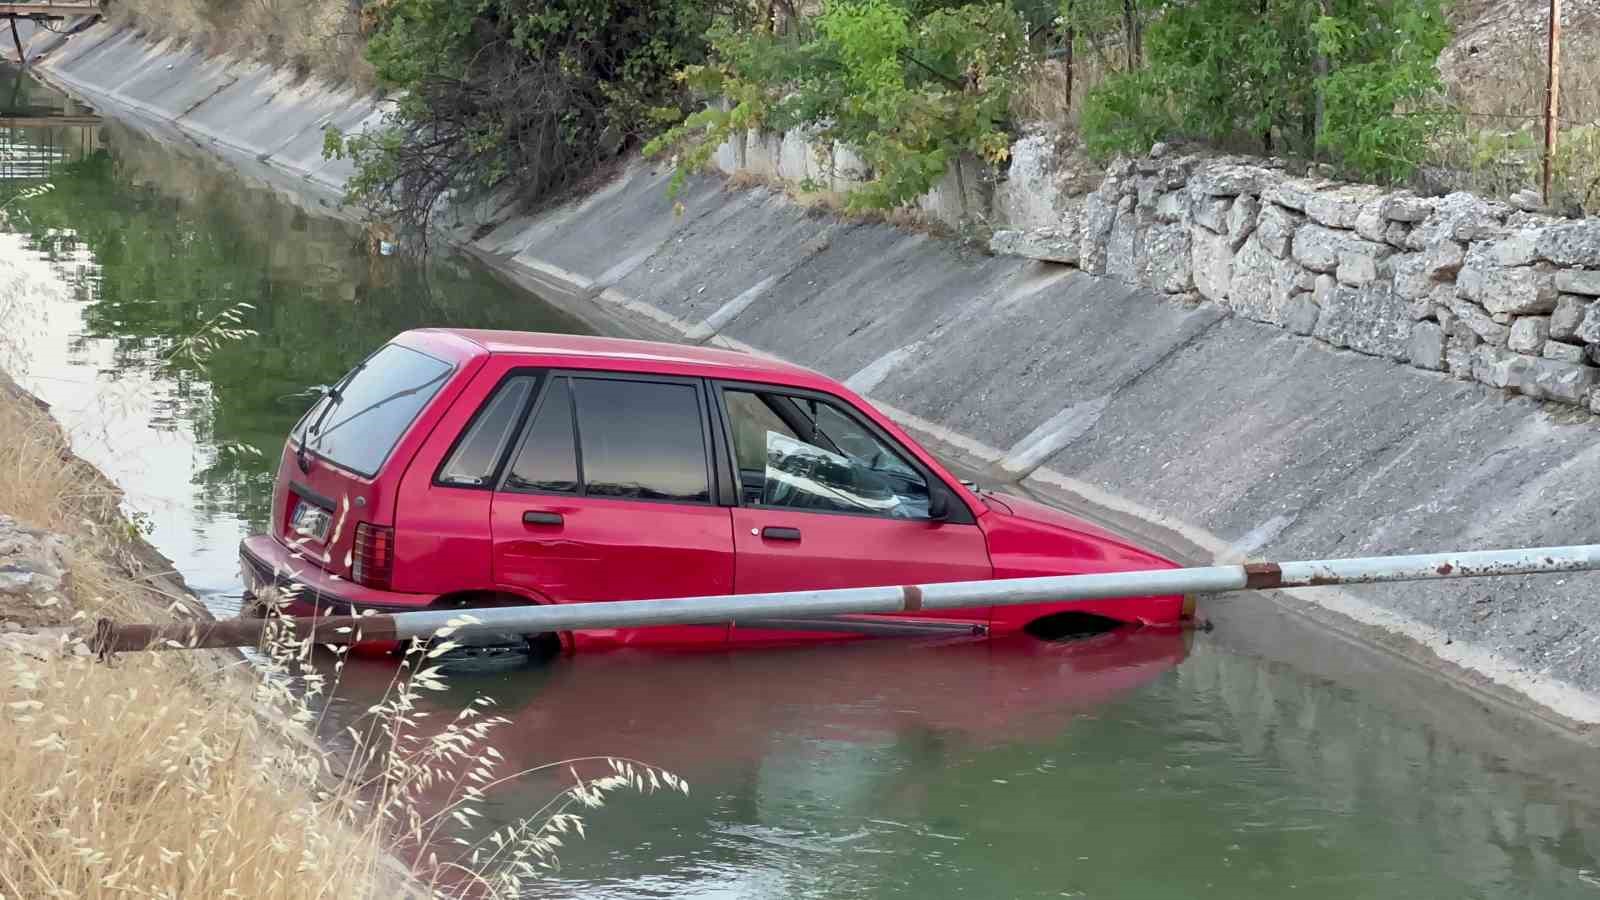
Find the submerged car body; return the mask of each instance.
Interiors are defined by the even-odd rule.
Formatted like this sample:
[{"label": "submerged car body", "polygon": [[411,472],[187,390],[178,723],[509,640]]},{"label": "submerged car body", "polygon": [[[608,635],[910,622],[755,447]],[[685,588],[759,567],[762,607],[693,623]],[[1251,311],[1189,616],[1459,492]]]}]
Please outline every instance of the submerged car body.
[{"label": "submerged car body", "polygon": [[[248,591],[287,590],[289,611],[299,615],[660,598],[1171,568],[1174,563],[1059,511],[1019,497],[976,491],[956,478],[884,415],[832,379],[799,367],[736,351],[581,336],[438,329],[406,331],[376,351],[318,400],[291,432],[278,465],[268,533],[247,538],[240,547]],[[1051,633],[1053,623],[1086,619],[1171,626],[1186,615],[1184,597],[1154,597],[882,615],[584,631],[541,638],[567,649],[637,646],[693,648],[779,644],[881,633]]]}]

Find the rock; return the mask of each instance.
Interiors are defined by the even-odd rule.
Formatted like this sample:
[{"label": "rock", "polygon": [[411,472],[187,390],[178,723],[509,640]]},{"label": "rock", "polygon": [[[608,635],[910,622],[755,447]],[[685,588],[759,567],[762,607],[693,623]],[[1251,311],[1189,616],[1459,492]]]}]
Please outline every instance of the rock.
[{"label": "rock", "polygon": [[1194,288],[1191,265],[1190,227],[1183,224],[1156,224],[1145,233],[1141,256],[1141,279],[1144,285],[1166,293],[1184,293]]},{"label": "rock", "polygon": [[[1312,223],[1306,223],[1295,231],[1292,249],[1293,259],[1309,270],[1320,272],[1334,272],[1345,255],[1371,256],[1375,261],[1385,258],[1393,251],[1385,245],[1363,240],[1351,234]],[[1266,226],[1264,218],[1257,230],[1264,230]]]},{"label": "rock", "polygon": [[1536,236],[1525,232],[1516,232],[1500,239],[1482,242],[1480,245],[1493,263],[1502,266],[1515,266],[1528,265],[1537,261]]},{"label": "rock", "polygon": [[1212,196],[1230,197],[1245,194],[1260,194],[1264,185],[1270,185],[1279,178],[1271,171],[1257,166],[1234,164],[1215,164],[1198,169],[1191,180],[1191,186],[1197,193]]},{"label": "rock", "polygon": [[1577,405],[1585,403],[1591,391],[1600,381],[1600,369],[1579,363],[1541,358],[1533,361],[1531,379],[1525,377],[1522,390],[1531,396]]},{"label": "rock", "polygon": [[1295,285],[1296,290],[1310,291],[1315,289],[1318,278],[1323,277],[1316,273],[1301,269],[1296,276]]},{"label": "rock", "polygon": [[1434,208],[1434,201],[1406,193],[1398,193],[1389,196],[1380,202],[1381,215],[1391,222],[1414,224],[1426,220]]},{"label": "rock", "polygon": [[1320,306],[1328,303],[1338,286],[1338,282],[1333,276],[1326,274],[1316,275],[1313,291],[1314,301]]},{"label": "rock", "polygon": [[1191,215],[1193,222],[1215,233],[1223,234],[1227,233],[1227,214],[1232,203],[1230,199],[1198,194],[1191,198]]},{"label": "rock", "polygon": [[1521,353],[1533,354],[1542,353],[1542,349],[1549,336],[1550,317],[1540,316],[1523,316],[1515,319],[1511,327],[1507,343],[1508,349]]},{"label": "rock", "polygon": [[1336,271],[1337,280],[1344,284],[1355,286],[1365,285],[1377,278],[1378,261],[1374,256],[1360,253],[1341,253]]},{"label": "rock", "polygon": [[1537,251],[1540,257],[1560,266],[1573,267],[1600,268],[1600,218],[1591,218],[1583,221],[1551,226],[1539,232],[1537,240]]},{"label": "rock", "polygon": [[1115,187],[1108,192],[1103,184],[1101,189],[1090,194],[1084,204],[1080,229],[1079,265],[1086,273],[1104,275],[1107,270],[1107,256],[1110,233],[1116,218],[1117,206]]},{"label": "rock", "polygon": [[1591,302],[1590,298],[1567,294],[1558,295],[1555,308],[1550,317],[1550,339],[1567,342],[1583,340],[1577,335]]},{"label": "rock", "polygon": [[1131,285],[1137,285],[1142,267],[1140,252],[1140,231],[1138,225],[1138,217],[1131,198],[1122,197],[1107,244],[1106,274]]},{"label": "rock", "polygon": [[1412,326],[1409,347],[1409,361],[1414,367],[1437,371],[1445,369],[1446,338],[1444,330],[1435,322],[1418,322]]},{"label": "rock", "polygon": [[1524,314],[1553,312],[1557,293],[1554,280],[1554,267],[1547,263],[1508,267],[1501,265],[1493,258],[1492,248],[1479,244],[1468,251],[1464,264],[1457,277],[1457,292],[1460,297],[1481,303],[1491,313]]},{"label": "rock", "polygon": [[1246,318],[1283,326],[1290,296],[1294,293],[1299,270],[1292,261],[1278,258],[1264,248],[1259,231],[1250,238],[1234,257],[1227,305]]},{"label": "rock", "polygon": [[1189,206],[1189,198],[1186,191],[1169,191],[1161,195],[1157,201],[1155,211],[1155,217],[1158,222],[1167,223],[1173,223],[1182,221]]},{"label": "rock", "polygon": [[1591,303],[1585,307],[1585,312],[1574,334],[1575,338],[1589,344],[1600,344],[1600,303]]},{"label": "rock", "polygon": [[1255,228],[1261,203],[1254,197],[1249,195],[1241,195],[1233,203],[1227,213],[1226,230],[1230,238],[1231,248],[1235,251],[1241,248]]},{"label": "rock", "polygon": [[64,618],[68,608],[62,597],[67,587],[68,571],[66,560],[67,544],[60,536],[23,526],[10,516],[0,514],[0,615],[23,624],[38,624],[54,622]]},{"label": "rock", "polygon": [[1226,300],[1232,277],[1233,254],[1228,237],[1201,227],[1192,227],[1191,232],[1192,273],[1195,286],[1201,295],[1214,302]]},{"label": "rock", "polygon": [[1529,189],[1524,189],[1512,194],[1507,201],[1514,207],[1525,212],[1537,212],[1544,209],[1543,200],[1539,193]]},{"label": "rock", "polygon": [[1354,229],[1365,205],[1376,200],[1382,194],[1380,189],[1364,185],[1348,185],[1317,192],[1306,201],[1304,210],[1310,220],[1331,228]]},{"label": "rock", "polygon": [[1582,363],[1585,358],[1584,350],[1581,346],[1550,340],[1544,346],[1541,354],[1543,358],[1575,363]]},{"label": "rock", "polygon": [[1556,287],[1559,291],[1572,294],[1579,294],[1593,297],[1600,296],[1600,271],[1573,270],[1567,269],[1556,272],[1555,280]]},{"label": "rock", "polygon": [[1077,232],[1066,233],[1058,229],[1040,228],[1027,231],[1007,230],[996,231],[990,239],[990,251],[998,256],[1015,256],[1057,263],[1074,264],[1078,263],[1081,241]]},{"label": "rock", "polygon": [[1471,241],[1491,236],[1503,221],[1509,209],[1500,204],[1491,203],[1473,195],[1462,192],[1456,192],[1435,200],[1432,211],[1409,235],[1410,247],[1417,250],[1425,250],[1432,244],[1442,240]]},{"label": "rock", "polygon": [[1302,179],[1283,179],[1261,189],[1261,198],[1264,203],[1277,205],[1294,211],[1303,212],[1308,202],[1316,193],[1315,183]]},{"label": "rock", "polygon": [[1475,304],[1458,299],[1451,302],[1449,308],[1461,327],[1468,329],[1484,342],[1496,346],[1504,346],[1509,339],[1509,328],[1496,322],[1479,307]]},{"label": "rock", "polygon": [[1404,361],[1409,359],[1412,324],[1407,302],[1396,295],[1388,282],[1376,281],[1359,288],[1340,286],[1333,291],[1327,302],[1323,303],[1314,335],[1335,346],[1346,347],[1363,353]]},{"label": "rock", "polygon": [[1429,297],[1436,285],[1429,272],[1425,258],[1426,253],[1403,253],[1390,258],[1394,286],[1398,295],[1407,300],[1420,300]]},{"label": "rock", "polygon": [[1381,214],[1382,201],[1374,200],[1364,204],[1353,228],[1359,237],[1376,242],[1384,242],[1386,233],[1389,223]]},{"label": "rock", "polygon": [[1410,229],[1405,224],[1397,222],[1390,222],[1385,231],[1384,238],[1385,242],[1397,248],[1408,248]]},{"label": "rock", "polygon": [[1292,297],[1285,314],[1285,326],[1294,334],[1308,336],[1312,334],[1320,314],[1320,308],[1311,292],[1299,292]]},{"label": "rock", "polygon": [[1441,241],[1426,248],[1421,254],[1425,272],[1432,281],[1443,281],[1453,279],[1464,264],[1466,249],[1461,243],[1454,241]]},{"label": "rock", "polygon": [[1259,237],[1263,248],[1273,256],[1280,259],[1289,255],[1292,238],[1301,221],[1301,217],[1279,205],[1266,205],[1259,213],[1257,218],[1256,233]]},{"label": "rock", "polygon": [[1534,358],[1514,353],[1504,348],[1486,344],[1477,348],[1473,353],[1472,376],[1477,380],[1493,387],[1520,391],[1525,383],[1532,385]]},{"label": "rock", "polygon": [[1413,321],[1421,321],[1435,319],[1437,314],[1435,305],[1430,299],[1425,298],[1421,299],[1414,299],[1409,301],[1409,312]]},{"label": "rock", "polygon": [[1148,155],[1152,159],[1160,159],[1168,154],[1170,147],[1166,142],[1156,142],[1151,148]]},{"label": "rock", "polygon": [[1589,401],[1589,408],[1592,413],[1600,416],[1600,388],[1590,392]]},{"label": "rock", "polygon": [[1446,356],[1446,365],[1452,376],[1465,379],[1472,377],[1472,367],[1476,349],[1483,344],[1481,339],[1474,333],[1457,323],[1448,333]]}]

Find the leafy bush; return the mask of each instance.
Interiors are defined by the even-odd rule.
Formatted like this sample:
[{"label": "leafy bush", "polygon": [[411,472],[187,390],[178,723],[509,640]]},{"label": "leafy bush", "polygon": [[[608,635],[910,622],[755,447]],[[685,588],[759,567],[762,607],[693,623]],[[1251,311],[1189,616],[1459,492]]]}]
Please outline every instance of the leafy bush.
[{"label": "leafy bush", "polygon": [[1397,179],[1413,171],[1444,114],[1441,85],[1433,65],[1451,33],[1438,0],[1194,0],[1161,8],[1143,27],[1146,67],[1114,75],[1089,94],[1084,114],[1086,144],[1099,153],[1142,151],[1161,136],[1195,138],[1222,145],[1243,145],[1265,152],[1328,153],[1348,167],[1368,177]]},{"label": "leafy bush", "polygon": [[678,68],[704,60],[707,29],[719,11],[726,20],[742,6],[726,10],[695,0],[472,0],[392,0],[378,8],[376,29],[366,51],[380,82],[398,98],[383,129],[352,136],[329,134],[327,154],[354,157],[358,169],[348,188],[350,198],[400,225],[424,229],[441,202],[452,195],[478,193],[510,182],[525,197],[542,197],[578,182],[613,154],[655,132],[658,110],[680,109],[681,92],[673,77]]},{"label": "leafy bush", "polygon": [[1022,19],[1005,0],[957,6],[877,0],[837,0],[827,3],[804,37],[797,39],[723,25],[713,33],[713,62],[686,67],[682,79],[713,105],[691,115],[645,147],[648,154],[676,154],[675,191],[688,174],[705,166],[718,145],[751,129],[807,129],[819,143],[841,142],[858,152],[869,170],[866,182],[848,194],[847,203],[853,209],[887,208],[910,203],[943,176],[951,160],[967,153],[998,164],[1007,158],[1011,137],[1006,118],[1011,95],[1024,76],[1029,59]]}]

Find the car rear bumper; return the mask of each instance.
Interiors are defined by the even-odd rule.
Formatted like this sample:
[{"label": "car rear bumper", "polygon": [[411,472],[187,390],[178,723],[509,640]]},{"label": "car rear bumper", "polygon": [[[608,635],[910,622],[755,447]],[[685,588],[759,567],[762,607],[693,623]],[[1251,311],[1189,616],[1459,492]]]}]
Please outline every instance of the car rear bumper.
[{"label": "car rear bumper", "polygon": [[268,587],[289,598],[288,611],[298,615],[325,614],[348,615],[367,610],[390,612],[410,611],[428,607],[437,595],[374,590],[330,574],[303,558],[296,556],[268,535],[256,535],[243,540],[240,545],[241,575],[245,583],[246,594],[260,597]]}]

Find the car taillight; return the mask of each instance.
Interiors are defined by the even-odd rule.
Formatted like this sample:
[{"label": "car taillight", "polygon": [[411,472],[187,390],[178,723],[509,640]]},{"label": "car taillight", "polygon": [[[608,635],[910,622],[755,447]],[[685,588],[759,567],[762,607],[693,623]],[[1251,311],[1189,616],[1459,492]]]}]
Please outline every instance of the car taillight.
[{"label": "car taillight", "polygon": [[364,586],[376,589],[389,589],[392,581],[394,554],[394,531],[393,527],[377,526],[364,522],[357,524],[355,532],[351,576],[353,581]]}]

